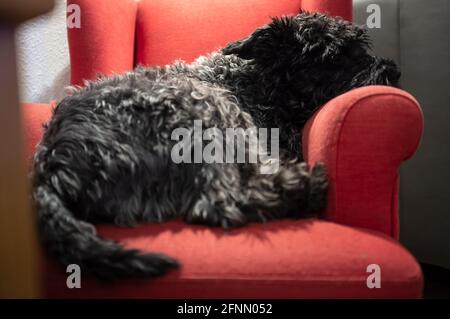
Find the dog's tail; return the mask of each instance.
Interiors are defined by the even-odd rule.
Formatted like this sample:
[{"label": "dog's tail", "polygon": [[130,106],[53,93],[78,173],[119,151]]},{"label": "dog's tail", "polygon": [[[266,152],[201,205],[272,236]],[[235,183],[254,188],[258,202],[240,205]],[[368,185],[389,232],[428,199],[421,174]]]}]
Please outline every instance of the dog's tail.
[{"label": "dog's tail", "polygon": [[85,271],[99,278],[110,279],[124,277],[148,277],[161,275],[170,269],[178,267],[178,263],[169,257],[155,253],[142,253],[137,250],[129,250],[114,241],[103,239],[97,236],[95,227],[91,224],[75,218],[72,213],[68,210],[52,187],[44,185],[40,185],[35,188],[34,198],[39,214],[39,224],[41,236],[49,254],[65,265],[76,264],[80,266],[82,272]]}]

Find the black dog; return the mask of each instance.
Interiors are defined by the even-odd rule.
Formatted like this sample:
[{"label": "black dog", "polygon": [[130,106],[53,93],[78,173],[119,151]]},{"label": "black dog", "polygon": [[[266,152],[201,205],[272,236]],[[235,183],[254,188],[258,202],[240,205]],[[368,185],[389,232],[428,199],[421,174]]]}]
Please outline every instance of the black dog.
[{"label": "black dog", "polygon": [[[159,222],[180,216],[190,223],[202,223],[226,228],[274,218],[300,217],[320,211],[325,207],[327,182],[324,168],[318,164],[310,170],[300,160],[300,130],[316,109],[327,101],[353,88],[373,84],[396,85],[400,73],[393,62],[373,56],[368,52],[368,38],[364,29],[345,21],[320,14],[301,13],[297,16],[277,18],[245,39],[230,44],[222,50],[189,64],[179,62],[162,68],[139,68],[125,75],[101,79],[75,91],[58,104],[36,153],[33,167],[34,197],[39,214],[39,223],[43,241],[51,254],[64,264],[77,263],[84,270],[99,277],[156,276],[179,264],[164,255],[127,250],[115,242],[99,238],[91,222],[113,222],[119,225],[134,225],[140,222]],[[192,132],[194,120],[201,120],[204,128],[216,128],[222,130],[229,128],[280,128],[280,168],[271,174],[261,174],[262,163],[175,163],[171,157],[176,142],[171,137],[176,128],[187,128]],[[250,143],[246,141],[245,155],[250,157]],[[195,153],[192,144],[187,152]]]}]

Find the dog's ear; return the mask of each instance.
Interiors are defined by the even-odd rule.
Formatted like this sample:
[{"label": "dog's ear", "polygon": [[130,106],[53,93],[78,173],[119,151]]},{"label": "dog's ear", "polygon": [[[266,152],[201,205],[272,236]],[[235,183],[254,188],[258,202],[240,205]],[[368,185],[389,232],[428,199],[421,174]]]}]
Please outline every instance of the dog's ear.
[{"label": "dog's ear", "polygon": [[233,42],[229,43],[224,49],[223,47],[222,53],[225,55],[229,55],[234,54],[243,59],[251,59],[251,56],[253,56],[252,51],[252,40],[253,40],[251,36],[248,36],[247,38]]},{"label": "dog's ear", "polygon": [[241,40],[228,44],[221,52],[226,55],[234,54],[243,59],[249,60],[254,59],[260,62],[275,63],[275,64],[283,60],[283,57],[295,52],[298,48],[298,43],[295,37],[296,31],[298,27],[294,17],[288,16],[280,18],[273,18],[271,23],[263,27],[256,30],[253,34]]},{"label": "dog's ear", "polygon": [[229,43],[222,51],[223,54],[226,55],[234,54],[243,59],[249,60],[254,58],[258,49],[258,45],[263,41],[266,36],[265,33],[267,33],[267,27],[258,28],[254,33],[247,37],[243,39],[233,42]]}]

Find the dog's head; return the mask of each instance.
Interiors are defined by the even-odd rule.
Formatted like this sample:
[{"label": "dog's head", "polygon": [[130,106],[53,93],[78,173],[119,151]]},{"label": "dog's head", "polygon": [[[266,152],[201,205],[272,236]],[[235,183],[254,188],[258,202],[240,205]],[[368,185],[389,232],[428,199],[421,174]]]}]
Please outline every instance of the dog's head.
[{"label": "dog's head", "polygon": [[303,90],[318,90],[330,98],[335,95],[355,87],[373,84],[397,85],[400,74],[394,62],[374,56],[369,52],[370,43],[366,30],[347,21],[317,13],[311,14],[303,12],[298,15],[290,17],[274,18],[270,24],[258,29],[248,37],[239,41],[233,42],[223,49],[223,54],[234,54],[243,59],[250,60],[265,71],[274,75],[302,85]]}]

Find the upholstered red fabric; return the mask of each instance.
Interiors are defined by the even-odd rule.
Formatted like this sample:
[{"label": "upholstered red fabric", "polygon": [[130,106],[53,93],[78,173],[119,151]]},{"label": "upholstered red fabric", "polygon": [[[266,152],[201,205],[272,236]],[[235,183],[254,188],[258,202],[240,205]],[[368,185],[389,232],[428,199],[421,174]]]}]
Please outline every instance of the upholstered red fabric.
[{"label": "upholstered red fabric", "polygon": [[221,0],[174,0],[170,1],[158,0],[143,0],[139,2],[136,35],[136,63],[151,65],[162,65],[170,63],[177,59],[191,61],[203,54],[219,49],[229,42],[246,36],[269,21],[271,16],[275,16],[298,13],[300,9],[300,0],[229,0],[225,1]]},{"label": "upholstered red fabric", "polygon": [[309,12],[318,12],[327,13],[335,16],[339,16],[349,21],[352,21],[352,0],[302,0],[302,9]]},{"label": "upholstered red fabric", "polygon": [[68,0],[68,4],[79,5],[81,12],[81,28],[68,28],[68,35],[71,65],[71,84],[82,85],[84,80],[91,80],[102,74],[120,73],[132,69],[136,64],[155,65],[164,65],[178,59],[190,61],[201,55],[220,48],[230,41],[239,39],[249,34],[256,28],[270,21],[270,17],[297,13],[302,9],[312,12],[320,11],[351,20],[352,13],[351,0],[316,0],[312,1],[302,0],[189,0],[174,0],[170,1],[160,0],[95,0]]},{"label": "upholstered red fabric", "polygon": [[[421,270],[414,258],[396,241],[379,233],[312,219],[297,221],[277,221],[265,224],[254,224],[244,228],[228,231],[200,226],[187,226],[181,222],[175,221],[160,225],[148,225],[133,229],[121,229],[111,226],[100,227],[100,233],[109,238],[114,238],[133,248],[163,252],[180,260],[183,265],[181,269],[156,280],[127,280],[106,285],[83,277],[81,289],[68,289],[66,285],[66,274],[60,265],[52,264],[46,274],[47,296],[65,298],[117,297],[126,298],[357,298],[420,298],[422,286]],[[369,289],[366,283],[368,275],[367,268],[371,263],[381,266],[381,289]]]},{"label": "upholstered red fabric", "polygon": [[84,80],[91,80],[96,78],[99,74],[108,75],[115,73],[122,73],[133,68],[134,64],[134,49],[135,27],[137,3],[135,0],[68,0],[68,5],[74,4],[79,6],[81,23],[80,28],[68,28],[68,39],[70,55],[71,71],[71,83],[75,85],[82,85]]},{"label": "upholstered red fabric", "polygon": [[35,152],[35,148],[41,139],[43,132],[43,124],[47,122],[50,118],[52,113],[52,109],[55,103],[53,102],[49,104],[38,104],[26,103],[22,105],[21,112],[24,138],[25,138],[25,150],[26,160],[29,164]]},{"label": "upholstered red fabric", "polygon": [[371,86],[353,90],[334,99],[327,104],[310,119],[303,132],[304,157],[311,163],[320,161],[325,163],[332,181],[328,199],[327,217],[331,220],[348,225],[374,229],[398,239],[398,170],[401,163],[413,155],[421,138],[423,126],[421,110],[416,100],[409,94],[396,88],[381,86]]}]

